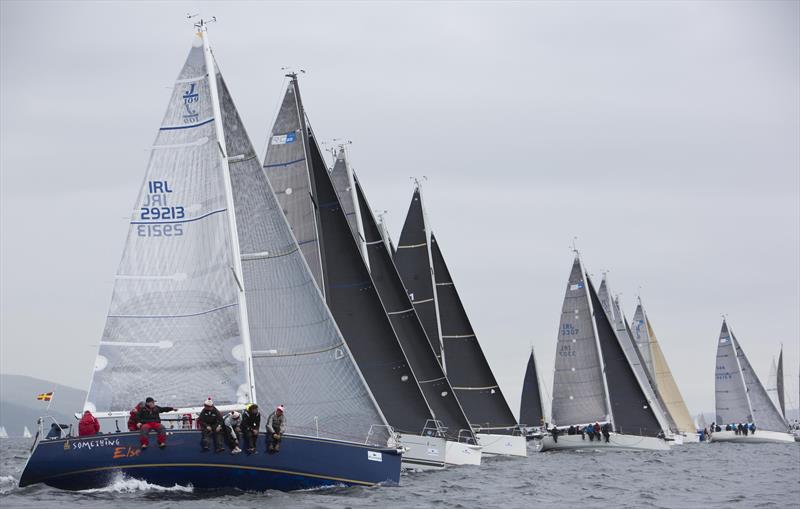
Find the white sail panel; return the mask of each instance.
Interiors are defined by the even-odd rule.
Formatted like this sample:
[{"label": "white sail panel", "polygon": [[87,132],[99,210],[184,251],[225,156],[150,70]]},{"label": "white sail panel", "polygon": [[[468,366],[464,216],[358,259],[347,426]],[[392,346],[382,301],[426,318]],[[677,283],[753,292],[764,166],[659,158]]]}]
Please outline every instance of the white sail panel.
[{"label": "white sail panel", "polygon": [[233,260],[228,214],[220,156],[201,40],[198,35],[174,87],[165,116],[153,147],[142,187],[136,201],[122,258],[115,281],[110,308],[101,342],[86,406],[99,412],[126,411],[146,396],[153,396],[162,404],[176,407],[197,406],[211,394],[219,405],[243,403],[249,398],[243,345],[240,333],[237,283],[232,270]]},{"label": "white sail panel", "polygon": [[552,421],[559,426],[607,420],[608,414],[603,376],[588,298],[585,278],[580,259],[576,257],[573,264],[566,289],[559,326],[553,387]]},{"label": "white sail panel", "polygon": [[634,314],[631,326],[631,332],[634,340],[640,352],[646,368],[649,374],[654,377],[654,370],[652,360],[651,340],[648,334],[646,323],[646,318],[640,301]]},{"label": "white sail panel", "polygon": [[755,372],[732,331],[731,335],[738,359],[748,396],[751,410],[752,420],[756,425],[758,429],[780,432],[786,432],[788,429],[788,425],[777,408],[770,399],[763,385]]},{"label": "white sail panel", "polygon": [[715,376],[715,391],[716,423],[722,426],[733,423],[752,422],[752,415],[746,389],[732,339],[727,324],[723,322],[718,341]]},{"label": "white sail panel", "polygon": [[[220,75],[219,86],[235,206],[247,301],[255,383],[259,404],[268,409],[283,403],[290,413],[292,433],[362,442],[367,439],[372,425],[385,425],[338,330],[286,221],[275,195],[259,162],[226,86]],[[387,427],[377,426],[370,437],[370,442],[387,444]]]},{"label": "white sail panel", "polygon": [[778,384],[777,365],[775,360],[773,357],[772,361],[766,387],[767,392],[771,400],[776,407],[776,408],[780,408],[780,403],[778,393]]}]

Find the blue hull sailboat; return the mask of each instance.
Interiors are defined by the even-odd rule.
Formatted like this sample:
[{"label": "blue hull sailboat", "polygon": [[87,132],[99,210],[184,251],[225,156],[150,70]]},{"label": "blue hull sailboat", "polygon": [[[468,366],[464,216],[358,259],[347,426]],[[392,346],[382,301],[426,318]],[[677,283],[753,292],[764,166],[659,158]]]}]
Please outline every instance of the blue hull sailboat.
[{"label": "blue hull sailboat", "polygon": [[[19,485],[42,483],[59,488],[77,490],[105,487],[119,474],[162,486],[191,485],[196,489],[291,490],[335,484],[368,485],[399,482],[402,449],[397,447],[397,438],[381,412],[329,310],[257,158],[209,46],[205,23],[200,22],[194,44],[173,88],[170,102],[153,146],[142,188],[136,201],[84,410],[89,410],[103,422],[127,417],[130,409],[146,396],[157,396],[160,405],[174,409],[162,417],[183,422],[181,429],[167,430],[166,447],[142,449],[137,432],[121,432],[80,437],[43,438],[41,426]],[[256,455],[202,452],[199,431],[191,428],[202,402],[212,395],[220,412],[239,410],[254,402],[264,409]],[[277,405],[285,405],[288,425],[279,453],[266,454],[265,414]]]}]

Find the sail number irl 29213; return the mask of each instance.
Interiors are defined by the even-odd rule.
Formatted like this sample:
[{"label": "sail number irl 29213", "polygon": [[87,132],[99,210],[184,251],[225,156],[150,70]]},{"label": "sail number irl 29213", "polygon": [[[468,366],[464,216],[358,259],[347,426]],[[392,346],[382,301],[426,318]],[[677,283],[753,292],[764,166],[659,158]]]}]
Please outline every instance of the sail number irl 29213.
[{"label": "sail number irl 29213", "polygon": [[173,191],[169,185],[169,181],[147,181],[147,192],[144,197],[144,201],[139,211],[139,221],[136,221],[138,236],[147,237],[170,237],[183,235],[183,223],[185,219],[185,210],[183,206],[171,204],[168,198]]}]

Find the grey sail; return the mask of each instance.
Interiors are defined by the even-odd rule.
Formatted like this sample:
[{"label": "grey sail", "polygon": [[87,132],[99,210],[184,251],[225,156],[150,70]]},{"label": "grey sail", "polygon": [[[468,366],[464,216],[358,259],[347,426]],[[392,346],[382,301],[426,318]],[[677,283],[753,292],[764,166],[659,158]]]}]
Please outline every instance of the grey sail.
[{"label": "grey sail", "polygon": [[429,234],[425,221],[421,194],[418,186],[414,191],[395,254],[395,263],[421,322],[425,329],[426,334],[437,357],[441,363],[441,344],[438,312],[430,256]]},{"label": "grey sail", "polygon": [[[420,434],[427,422],[433,418],[407,359],[396,337],[340,203],[313,133],[305,121],[295,120],[294,124],[303,126],[302,137],[305,141],[308,156],[307,177],[310,193],[284,194],[281,204],[285,211],[312,207],[314,214],[286,214],[289,224],[295,232],[313,227],[308,233],[309,244],[317,244],[319,250],[308,263],[320,258],[322,270],[320,283],[328,306],[386,420],[399,432]],[[274,189],[286,184],[284,161],[277,160],[264,168]],[[298,110],[295,114],[305,119],[295,77],[290,86],[298,100]],[[274,127],[273,132],[281,131]]]},{"label": "grey sail", "polygon": [[659,394],[653,379],[645,368],[641,353],[633,341],[627,321],[619,306],[618,299],[611,299],[609,285],[604,275],[598,291],[598,298],[609,319],[613,320],[613,324],[618,340],[635,375],[660,424],[661,428],[665,430],[678,430]]},{"label": "grey sail", "polygon": [[653,357],[651,348],[650,339],[647,328],[646,319],[642,305],[639,303],[635,311],[631,328],[634,340],[640,352],[646,368],[650,376],[654,377],[655,370],[653,364]]},{"label": "grey sail", "polygon": [[478,426],[485,432],[500,434],[512,434],[517,423],[486,359],[474,330],[467,315],[435,235],[431,233],[431,253],[441,327],[441,336],[445,371],[472,426]]},{"label": "grey sail", "polygon": [[523,382],[519,421],[521,425],[534,426],[543,426],[545,416],[543,403],[534,353],[532,348],[528,362],[525,375]]},{"label": "grey sail", "polygon": [[789,429],[785,420],[772,402],[765,388],[755,372],[737,340],[734,333],[731,330],[731,336],[738,360],[744,382],[747,392],[752,418],[752,422],[760,429],[779,432],[785,432]]},{"label": "grey sail", "polygon": [[718,341],[715,376],[715,391],[716,423],[722,425],[731,423],[752,422],[752,415],[745,385],[737,355],[727,324],[724,320]]},{"label": "grey sail", "polygon": [[121,262],[115,278],[112,298],[86,403],[87,408],[101,413],[126,411],[143,395],[154,395],[162,405],[175,407],[198,406],[211,394],[219,405],[243,403],[250,400],[240,318],[238,286],[232,270],[234,258],[224,180],[202,43],[198,37],[173,87],[167,110],[152,148],[143,184],[135,203]]},{"label": "grey sail", "polygon": [[781,346],[777,367],[777,378],[776,383],[777,393],[781,415],[784,419],[786,418],[785,403],[784,381],[783,362],[783,350]]},{"label": "grey sail", "polygon": [[[362,221],[372,278],[381,298],[393,327],[434,416],[446,430],[447,437],[457,441],[462,430],[471,435],[470,424],[461,406],[430,345],[423,327],[405,290],[401,279],[393,262],[359,181],[354,178],[359,210]],[[346,201],[348,195],[343,195],[342,202]]]},{"label": "grey sail", "polygon": [[559,326],[554,372],[552,411],[551,416],[553,423],[561,426],[607,420],[609,416],[603,375],[590,307],[585,275],[580,258],[576,256],[567,282]]},{"label": "grey sail", "polygon": [[587,278],[588,285],[604,369],[615,430],[624,433],[657,437],[662,431],[662,427],[643,389],[643,383],[636,376],[631,366],[606,312],[601,305],[591,281]]},{"label": "grey sail", "polygon": [[[351,229],[356,236],[360,236],[362,229],[359,224],[359,218],[357,214],[357,210],[354,204],[354,184],[350,177],[352,173],[347,169],[348,162],[344,148],[341,148],[338,153],[333,167],[330,173],[331,179],[339,197],[341,205]],[[364,239],[357,239],[362,242]]]},{"label": "grey sail", "polygon": [[370,429],[372,425],[385,423],[326,305],[263,171],[221,75],[219,81],[227,153],[234,199],[247,305],[255,384],[259,403],[267,409],[283,403],[290,409],[293,433],[362,442],[369,436],[370,441],[386,443],[386,427]]},{"label": "grey sail", "polygon": [[289,80],[283,101],[267,142],[267,148],[263,165],[279,203],[282,208],[303,255],[323,295],[325,290],[322,280],[323,262],[317,235],[317,207],[313,200],[315,193],[309,175],[308,141],[306,134],[305,118],[301,111],[301,99],[296,80]]}]

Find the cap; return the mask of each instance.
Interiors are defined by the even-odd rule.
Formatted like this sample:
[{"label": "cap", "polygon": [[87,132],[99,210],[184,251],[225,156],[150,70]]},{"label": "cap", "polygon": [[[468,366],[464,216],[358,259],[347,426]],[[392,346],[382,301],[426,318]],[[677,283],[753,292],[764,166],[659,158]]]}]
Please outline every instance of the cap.
[{"label": "cap", "polygon": [[233,417],[234,418],[239,418],[240,415],[239,412],[234,410],[234,411],[231,412],[231,414]]},{"label": "cap", "polygon": [[204,406],[213,406],[213,401],[210,397],[204,402]]},{"label": "cap", "polygon": [[151,402],[155,402],[154,398],[150,397],[147,397],[145,401],[147,403]]}]

